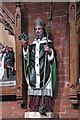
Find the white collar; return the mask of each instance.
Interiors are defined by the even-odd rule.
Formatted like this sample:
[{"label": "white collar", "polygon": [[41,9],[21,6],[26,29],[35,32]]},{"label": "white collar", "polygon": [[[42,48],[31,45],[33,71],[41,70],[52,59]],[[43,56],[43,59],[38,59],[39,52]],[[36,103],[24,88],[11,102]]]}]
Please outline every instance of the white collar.
[{"label": "white collar", "polygon": [[[32,43],[32,44],[36,44],[37,42],[42,43],[46,43],[47,41],[47,37],[43,37],[41,41],[40,39],[38,40],[35,38],[33,42]],[[48,42],[50,42],[52,41],[48,39]]]}]

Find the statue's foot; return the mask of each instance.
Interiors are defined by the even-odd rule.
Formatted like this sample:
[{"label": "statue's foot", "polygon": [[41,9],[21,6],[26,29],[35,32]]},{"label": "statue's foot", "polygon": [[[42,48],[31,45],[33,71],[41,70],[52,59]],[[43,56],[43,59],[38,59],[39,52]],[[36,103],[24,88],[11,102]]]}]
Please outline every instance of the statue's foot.
[{"label": "statue's foot", "polygon": [[38,112],[42,115],[43,115],[47,116],[46,111],[47,113],[47,108],[42,104],[40,103],[38,108]]}]

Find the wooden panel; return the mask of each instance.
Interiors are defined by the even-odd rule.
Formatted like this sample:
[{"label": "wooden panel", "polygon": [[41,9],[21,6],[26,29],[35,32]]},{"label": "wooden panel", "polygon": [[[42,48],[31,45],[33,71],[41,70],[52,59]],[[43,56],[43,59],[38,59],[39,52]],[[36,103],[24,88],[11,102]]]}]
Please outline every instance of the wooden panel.
[{"label": "wooden panel", "polygon": [[16,87],[14,86],[6,86],[4,87],[0,87],[0,96],[1,96],[4,95],[2,96],[7,95],[15,95],[16,93]]},{"label": "wooden panel", "polygon": [[77,94],[80,94],[80,83],[77,87]]},{"label": "wooden panel", "polygon": [[77,28],[77,33],[80,33],[80,10],[78,11],[77,12],[76,20]]},{"label": "wooden panel", "polygon": [[77,30],[78,37],[79,45],[79,78],[77,88],[77,94],[80,94],[80,7],[77,12],[76,20]]},{"label": "wooden panel", "polygon": [[77,35],[77,29],[78,27],[76,25],[76,3],[74,2],[75,3],[70,3],[69,6],[69,16],[70,30],[70,87],[69,91],[70,101],[72,104],[77,104],[78,102],[78,95],[77,97],[78,92],[79,88],[78,90],[77,82],[79,78],[79,41]]},{"label": "wooden panel", "polygon": [[78,62],[79,64],[78,59],[79,61],[78,46],[77,34],[76,25],[76,3],[74,2],[75,3],[70,3],[69,8],[69,16],[70,30],[70,87],[69,91],[70,99],[71,103],[76,104],[78,102],[77,97],[77,88],[76,84],[79,76],[79,69],[78,65],[79,67]]},{"label": "wooden panel", "polygon": [[[1,16],[0,19],[0,23],[1,21],[0,26],[0,42],[2,42],[5,46],[12,47],[13,47],[13,50],[15,54],[15,45],[14,30],[15,27],[14,26],[14,21],[15,21],[13,17],[10,13],[5,7],[2,3],[0,3],[0,7],[2,11],[0,11]],[[16,85],[12,86],[10,86],[6,84],[6,86],[2,87],[4,85],[1,85],[1,84],[9,82],[13,82],[10,80],[9,81],[7,77],[6,82],[5,79],[3,80],[4,79],[0,80],[0,94],[1,96],[6,95],[15,95],[16,93]],[[2,12],[3,11],[5,12]]]},{"label": "wooden panel", "polygon": [[16,91],[16,96],[17,98],[21,98],[22,96],[22,53],[21,44],[18,38],[20,36],[21,32],[21,17],[20,6],[17,2],[16,8],[15,21],[15,31],[16,45],[16,72],[17,70],[16,75],[17,80]]},{"label": "wooden panel", "polygon": [[78,54],[78,44],[77,37],[76,24],[75,25],[76,20],[75,15],[76,17],[76,11],[75,13],[76,9],[76,4],[74,3],[70,3],[70,15],[69,19],[70,25],[70,83],[74,85],[74,87],[76,83],[78,78],[79,73],[78,72],[78,65],[79,67],[78,62],[78,57],[79,59]]}]

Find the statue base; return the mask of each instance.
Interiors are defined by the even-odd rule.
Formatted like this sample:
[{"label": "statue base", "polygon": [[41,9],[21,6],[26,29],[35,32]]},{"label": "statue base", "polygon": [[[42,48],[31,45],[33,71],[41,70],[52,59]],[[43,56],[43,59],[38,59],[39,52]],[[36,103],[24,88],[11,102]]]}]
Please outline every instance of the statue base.
[{"label": "statue base", "polygon": [[24,118],[53,118],[53,112],[47,112],[46,115],[48,116],[42,115],[38,112],[25,112]]}]

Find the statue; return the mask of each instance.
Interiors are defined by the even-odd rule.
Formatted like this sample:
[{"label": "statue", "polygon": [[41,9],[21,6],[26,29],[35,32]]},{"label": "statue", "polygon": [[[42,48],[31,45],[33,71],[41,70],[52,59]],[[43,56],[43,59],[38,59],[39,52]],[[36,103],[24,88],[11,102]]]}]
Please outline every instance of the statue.
[{"label": "statue", "polygon": [[[0,41],[0,80],[4,79],[13,78],[16,73],[15,69],[14,68],[14,62],[15,62],[13,48],[11,47],[6,46],[6,48]],[[5,71],[6,69],[6,73]],[[5,76],[5,74],[6,74],[6,75]]]},{"label": "statue", "polygon": [[28,37],[23,33],[20,37],[19,35],[19,40],[20,40],[23,47],[23,49],[25,72],[26,81],[28,85],[28,94],[29,98],[28,102],[29,106],[29,111],[34,112],[34,111],[38,112],[37,111],[42,115],[46,115],[47,112],[50,112],[54,109],[52,108],[54,89],[55,91],[56,75],[56,64],[54,52],[54,48],[52,42],[52,41],[47,38],[47,35],[45,31],[45,27],[43,22],[41,18],[39,16],[35,21],[34,27],[35,37],[34,41],[29,45],[28,44]]},{"label": "statue", "polygon": [[6,52],[4,66],[6,70],[7,68],[7,78],[13,78],[14,76],[14,70],[15,72],[14,67],[14,55],[13,48],[11,47],[6,46]]}]

